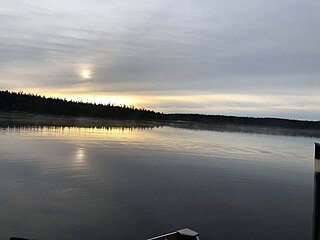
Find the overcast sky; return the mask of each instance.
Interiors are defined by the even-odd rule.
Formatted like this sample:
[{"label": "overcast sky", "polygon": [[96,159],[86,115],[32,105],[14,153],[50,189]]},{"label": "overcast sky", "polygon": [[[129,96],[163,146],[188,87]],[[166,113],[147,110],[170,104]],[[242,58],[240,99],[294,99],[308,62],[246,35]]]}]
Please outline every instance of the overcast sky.
[{"label": "overcast sky", "polygon": [[229,1],[223,0],[166,1],[148,0],[120,1],[96,0],[0,0],[0,89],[30,92],[106,103],[110,102],[132,104],[165,112],[190,112],[250,116],[267,116],[306,119],[320,119],[320,0],[240,0]]}]

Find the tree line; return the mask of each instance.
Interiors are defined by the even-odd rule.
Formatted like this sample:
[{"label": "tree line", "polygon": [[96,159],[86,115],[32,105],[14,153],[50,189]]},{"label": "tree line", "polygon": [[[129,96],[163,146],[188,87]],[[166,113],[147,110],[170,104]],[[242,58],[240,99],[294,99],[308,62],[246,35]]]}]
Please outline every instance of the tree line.
[{"label": "tree line", "polygon": [[115,119],[138,119],[142,120],[146,119],[158,119],[161,115],[160,113],[142,108],[136,108],[132,106],[121,105],[121,106],[110,104],[99,104],[55,98],[47,97],[34,94],[28,94],[21,92],[0,91],[0,110],[5,111],[18,111],[32,113],[47,114],[71,116],[84,116]]},{"label": "tree line", "polygon": [[185,122],[198,123],[218,126],[221,125],[239,125],[252,126],[275,127],[297,129],[313,129],[320,130],[320,121],[308,121],[294,120],[275,118],[265,118],[243,117],[216,115],[192,114],[165,114],[142,108],[136,108],[133,106],[106,104],[99,104],[55,98],[47,98],[47,97],[34,94],[28,94],[21,92],[0,91],[0,111],[16,111],[32,113],[47,114],[72,116],[95,117],[109,119],[147,120],[157,120],[169,122]]},{"label": "tree line", "polygon": [[296,129],[313,129],[320,130],[320,121],[310,121],[296,120],[277,118],[269,118],[243,117],[231,116],[215,115],[193,114],[170,114],[167,116],[167,120],[176,121],[199,122],[211,125],[238,125],[268,127],[274,127]]}]

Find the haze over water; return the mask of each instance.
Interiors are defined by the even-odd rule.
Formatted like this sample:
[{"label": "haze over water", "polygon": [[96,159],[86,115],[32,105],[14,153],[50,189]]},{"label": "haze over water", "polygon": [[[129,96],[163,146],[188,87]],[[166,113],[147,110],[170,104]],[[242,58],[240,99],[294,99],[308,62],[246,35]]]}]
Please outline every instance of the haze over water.
[{"label": "haze over water", "polygon": [[186,227],[192,228],[200,233],[201,239],[286,239],[297,240],[310,239],[311,235],[313,183],[313,143],[318,139],[308,138],[208,131],[199,131],[166,127],[145,129],[123,128],[100,129],[72,128],[44,128],[9,128],[0,130],[0,239],[6,239],[10,236],[21,236],[40,239],[143,239]]}]

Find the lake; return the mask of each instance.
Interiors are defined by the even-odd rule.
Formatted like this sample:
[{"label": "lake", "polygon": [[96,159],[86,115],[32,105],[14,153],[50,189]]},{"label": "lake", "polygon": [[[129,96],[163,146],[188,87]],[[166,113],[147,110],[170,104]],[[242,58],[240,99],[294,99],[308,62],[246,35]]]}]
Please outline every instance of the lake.
[{"label": "lake", "polygon": [[313,202],[313,182],[314,142],[320,139],[314,138],[196,130],[168,127],[133,128],[127,127],[99,128],[26,127],[22,128],[0,128],[0,239],[6,239],[10,236],[20,236],[42,240],[62,239],[66,240],[103,239],[144,239],[188,227],[200,233],[201,240],[215,239],[219,240],[244,239],[300,240],[311,239]]}]

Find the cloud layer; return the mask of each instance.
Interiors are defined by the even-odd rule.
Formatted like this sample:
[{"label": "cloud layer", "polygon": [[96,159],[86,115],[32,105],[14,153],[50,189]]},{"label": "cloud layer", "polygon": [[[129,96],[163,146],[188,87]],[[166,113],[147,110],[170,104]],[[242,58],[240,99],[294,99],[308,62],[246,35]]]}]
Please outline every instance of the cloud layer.
[{"label": "cloud layer", "polygon": [[[2,0],[0,8],[0,89],[32,91],[55,95],[65,95],[75,98],[84,96],[89,99],[99,96],[102,102],[104,96],[128,96],[133,103],[167,112],[202,112],[216,114],[225,114],[271,116],[310,119],[320,119],[319,83],[320,71],[320,33],[318,25],[320,21],[320,2],[315,0],[300,1],[296,0],[270,1],[247,0],[241,1],[149,1],[145,0],[130,1],[80,0],[75,1],[55,0],[35,0],[31,1],[13,0]],[[86,70],[90,78],[83,75]]]}]

